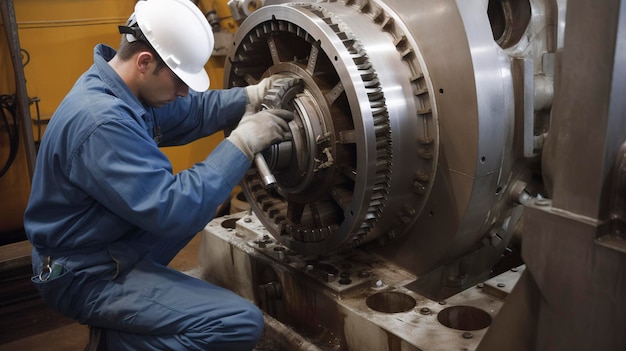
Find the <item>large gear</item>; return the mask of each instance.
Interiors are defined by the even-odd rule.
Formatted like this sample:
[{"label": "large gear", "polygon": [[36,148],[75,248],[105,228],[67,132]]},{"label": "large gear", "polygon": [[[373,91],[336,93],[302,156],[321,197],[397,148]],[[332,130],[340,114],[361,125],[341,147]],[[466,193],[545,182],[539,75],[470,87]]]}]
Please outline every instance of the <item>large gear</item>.
[{"label": "large gear", "polygon": [[[270,232],[288,246],[307,252],[322,253],[348,249],[381,235],[372,231],[383,217],[388,202],[393,175],[394,149],[391,123],[385,93],[375,66],[364,46],[344,19],[321,4],[307,3],[288,4],[291,9],[320,21],[323,33],[314,33],[310,30],[274,16],[247,29],[230,58],[229,86],[243,86],[254,83],[269,75],[279,75],[292,79],[279,79],[265,99],[268,107],[293,109],[297,117],[291,125],[293,140],[274,147],[264,153],[278,181],[278,187],[274,190],[263,187],[255,170],[250,171],[243,181],[244,191]],[[433,177],[437,154],[431,149],[418,167],[413,167],[410,186],[415,202],[423,202]],[[426,135],[437,135],[432,129],[433,112],[428,108],[425,113],[419,98],[429,100],[422,73],[408,84],[422,84],[413,97],[429,121],[415,126]],[[373,26],[382,32],[388,32],[390,21],[379,8],[369,7],[370,14],[354,3],[346,2],[342,8],[368,16]],[[399,50],[406,51],[407,40],[394,44],[399,59],[411,75],[415,77],[415,55],[402,54]],[[401,231],[418,213],[415,208],[404,210],[396,230]],[[418,137],[423,148],[436,146],[436,137]],[[347,78],[340,65],[349,66],[352,73]],[[337,48],[335,53],[326,52],[330,46]],[[292,89],[295,81],[298,89]]]}]

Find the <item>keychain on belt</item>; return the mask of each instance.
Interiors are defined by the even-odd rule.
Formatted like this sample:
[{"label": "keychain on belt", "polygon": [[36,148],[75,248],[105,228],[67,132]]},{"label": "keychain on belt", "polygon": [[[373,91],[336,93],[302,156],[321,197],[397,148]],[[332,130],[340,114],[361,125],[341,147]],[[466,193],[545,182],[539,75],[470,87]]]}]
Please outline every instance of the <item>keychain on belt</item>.
[{"label": "keychain on belt", "polygon": [[56,263],[52,263],[52,256],[45,256],[43,265],[38,277],[42,281],[47,281],[55,278],[61,275],[64,271],[64,267],[60,264]]}]

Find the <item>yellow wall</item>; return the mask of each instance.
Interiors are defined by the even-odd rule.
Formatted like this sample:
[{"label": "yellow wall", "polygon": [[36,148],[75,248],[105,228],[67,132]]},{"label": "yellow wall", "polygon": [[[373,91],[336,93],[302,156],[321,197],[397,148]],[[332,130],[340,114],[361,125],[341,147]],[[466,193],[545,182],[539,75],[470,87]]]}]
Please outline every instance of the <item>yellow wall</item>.
[{"label": "yellow wall", "polygon": [[[119,42],[117,26],[124,23],[133,10],[135,1],[122,0],[14,0],[18,31],[21,47],[30,54],[30,62],[24,67],[28,96],[40,98],[39,108],[42,119],[48,119],[79,75],[83,73],[93,62],[93,47],[99,43],[104,43],[116,48]],[[30,180],[28,175],[23,145],[20,145],[21,152],[9,173],[0,179],[0,233],[21,228],[23,214],[30,189]],[[175,173],[186,168],[203,159],[222,138],[221,134],[193,142],[186,146],[162,149],[171,160]],[[11,63],[3,27],[0,31],[0,94],[15,94],[15,87]],[[223,80],[223,58],[216,57],[211,59],[206,67],[211,79],[211,88],[221,88]],[[214,7],[220,17],[229,17],[226,0],[200,0],[199,7],[205,12]],[[0,163],[4,160],[8,152],[8,141],[5,135],[0,135]],[[229,20],[222,23],[232,30],[236,26]],[[32,117],[37,116],[34,104],[31,108]],[[34,127],[33,132],[36,140],[39,132]]]}]

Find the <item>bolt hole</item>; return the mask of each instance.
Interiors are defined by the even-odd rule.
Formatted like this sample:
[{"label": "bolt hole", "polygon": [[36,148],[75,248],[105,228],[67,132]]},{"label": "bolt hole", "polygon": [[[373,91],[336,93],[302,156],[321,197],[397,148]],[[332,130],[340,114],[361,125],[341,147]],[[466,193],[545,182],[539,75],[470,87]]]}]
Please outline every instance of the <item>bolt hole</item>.
[{"label": "bolt hole", "polygon": [[480,159],[480,161],[483,165],[486,161],[486,157],[482,156]]},{"label": "bolt hole", "polygon": [[500,195],[503,189],[500,185],[499,187],[497,187],[495,194],[496,195]]},{"label": "bolt hole", "polygon": [[440,88],[439,91],[440,94],[443,94],[444,93],[444,89]]},{"label": "bolt hole", "polygon": [[413,309],[416,305],[415,299],[408,295],[403,293],[390,291],[392,292],[384,292],[373,294],[366,299],[366,303],[369,308],[375,311],[386,313],[396,313],[405,312]]},{"label": "bolt hole", "polygon": [[520,41],[529,25],[532,14],[531,1],[526,0],[518,1],[488,0],[487,14],[491,25],[492,34],[494,39],[501,48],[508,48],[514,46]]},{"label": "bolt hole", "polygon": [[334,60],[337,61],[338,61],[338,57],[336,56],[334,56]]},{"label": "bolt hole", "polygon": [[439,312],[437,318],[440,323],[447,327],[458,330],[471,331],[483,329],[491,325],[492,318],[488,313],[481,309],[470,306],[454,306],[446,308]]},{"label": "bolt hole", "polygon": [[228,219],[222,222],[221,225],[223,228],[230,229],[235,229],[237,220],[239,220],[235,218],[231,218],[233,219]]},{"label": "bolt hole", "polygon": [[434,216],[434,211],[430,210],[432,211],[429,211],[429,215],[430,217]]}]

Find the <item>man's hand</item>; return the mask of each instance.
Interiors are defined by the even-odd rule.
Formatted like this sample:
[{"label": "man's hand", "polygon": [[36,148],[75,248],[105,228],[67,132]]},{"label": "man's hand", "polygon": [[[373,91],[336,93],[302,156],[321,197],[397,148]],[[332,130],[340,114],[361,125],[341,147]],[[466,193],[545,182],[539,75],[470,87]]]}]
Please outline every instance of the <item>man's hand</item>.
[{"label": "man's hand", "polygon": [[272,145],[283,141],[290,130],[288,124],[294,117],[293,113],[289,111],[281,109],[269,109],[254,113],[246,113],[242,118],[238,125],[227,138],[241,150],[251,161],[255,154],[260,152],[266,149]]}]

